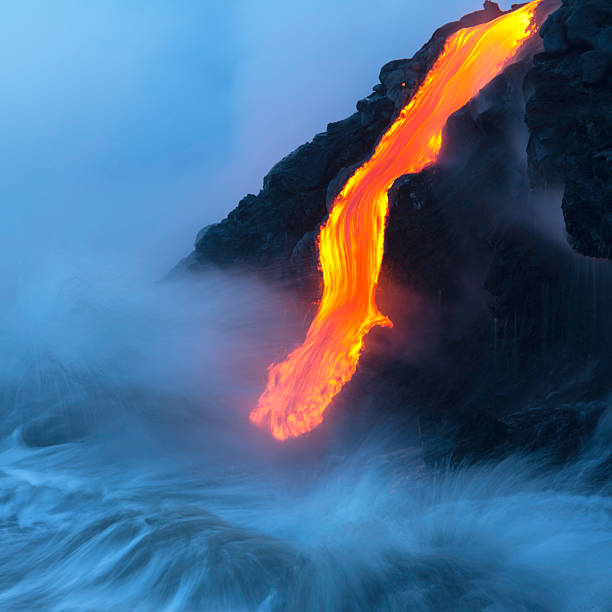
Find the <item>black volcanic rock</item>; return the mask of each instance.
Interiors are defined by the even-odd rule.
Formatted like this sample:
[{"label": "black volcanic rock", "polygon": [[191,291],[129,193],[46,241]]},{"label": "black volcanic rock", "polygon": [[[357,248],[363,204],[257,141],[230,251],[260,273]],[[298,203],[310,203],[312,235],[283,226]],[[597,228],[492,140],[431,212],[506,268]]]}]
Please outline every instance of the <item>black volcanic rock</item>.
[{"label": "black volcanic rock", "polygon": [[561,465],[578,456],[589,445],[606,407],[599,403],[588,404],[555,408],[536,408],[511,415],[502,420],[484,412],[473,409],[432,413],[419,418],[425,462],[432,466],[459,465],[499,459],[512,454],[526,455],[533,454],[553,465]]},{"label": "black volcanic rock", "polygon": [[[416,91],[443,48],[446,38],[459,29],[488,21],[503,14],[496,3],[487,1],[485,7],[437,30],[429,41],[410,59],[396,60],[385,65],[380,71],[380,83],[374,86],[374,92],[357,103],[357,112],[346,119],[328,124],[326,132],[316,135],[312,141],[301,146],[274,166],[264,179],[262,190],[256,195],[248,194],[222,222],[207,227],[198,233],[193,253],[176,267],[174,274],[186,270],[195,271],[209,265],[251,267],[277,278],[292,279],[295,272],[294,263],[307,248],[306,241],[313,240],[310,248],[314,247],[315,231],[327,215],[326,201],[330,198],[329,184],[342,185],[351,169],[365,160],[392,119]],[[299,277],[309,278],[316,268]],[[339,184],[338,176],[345,178]]]},{"label": "black volcanic rock", "polygon": [[276,164],[265,178],[263,188],[258,195],[247,195],[223,222],[210,227],[197,236],[194,261],[199,264],[210,262],[220,265],[254,265],[260,267],[274,265],[280,261],[289,259],[296,245],[305,234],[314,230],[326,215],[325,198],[328,184],[341,168],[363,158],[369,151],[387,124],[394,107],[388,99],[376,95],[369,102],[365,110],[339,122],[329,124],[326,132],[315,137],[312,142],[305,144]]},{"label": "black volcanic rock", "polygon": [[417,174],[406,175],[397,179],[389,193],[390,211],[385,237],[384,275],[393,277],[394,281],[431,296],[435,296],[442,292],[446,294],[453,290],[456,265],[456,246],[452,239],[448,221],[445,217],[443,205],[435,201],[433,193],[435,182],[439,180],[434,170],[427,170]]},{"label": "black volcanic rock", "polygon": [[[356,376],[337,400],[335,408],[348,398],[356,404],[366,393],[376,398],[376,410],[419,417],[425,458],[429,465],[480,461],[518,452],[544,453],[554,463],[562,463],[583,450],[597,423],[596,402],[612,390],[612,372],[607,339],[612,336],[612,321],[607,314],[612,291],[612,272],[570,250],[564,237],[550,232],[554,214],[562,224],[558,185],[565,185],[563,211],[571,244],[581,253],[608,257],[612,253],[610,68],[607,63],[612,37],[608,3],[595,0],[567,0],[542,27],[543,44],[534,38],[524,57],[508,68],[446,122],[440,158],[434,167],[398,178],[390,190],[384,256],[376,302],[395,324],[394,329],[371,331]],[[309,309],[318,288],[316,237],[334,198],[354,170],[366,158],[389,123],[417,89],[453,31],[501,15],[498,6],[487,1],[485,9],[441,28],[412,59],[391,61],[383,67],[373,93],[357,103],[357,114],[336,123],[272,167],[258,195],[247,195],[224,221],[199,231],[194,252],[178,267],[196,271],[212,265],[253,269],[305,292]],[[384,334],[400,345],[406,338],[426,346],[424,359],[416,360],[411,345],[381,355],[369,346],[392,344]],[[545,211],[539,199],[553,203]],[[537,218],[544,211],[548,216],[543,222]]]},{"label": "black volcanic rock", "polygon": [[527,137],[523,124],[524,103],[522,84],[530,62],[524,61],[509,67],[465,107],[450,117],[445,130],[440,160],[436,167],[397,179],[389,193],[390,208],[385,238],[383,278],[389,277],[434,301],[449,305],[468,298],[474,289],[465,285],[465,278],[470,277],[490,295],[489,304],[491,314],[500,319],[513,318],[519,308],[528,317],[539,318],[539,309],[525,307],[539,301],[542,284],[549,283],[554,276],[549,262],[553,255],[548,246],[524,227],[524,219],[529,215],[528,204],[529,188],[524,165],[524,154],[516,142]]},{"label": "black volcanic rock", "polygon": [[612,72],[612,53],[605,51],[597,50],[585,51],[581,56],[582,68],[582,82],[593,85],[602,83],[607,80],[608,75]]},{"label": "black volcanic rock", "polygon": [[531,135],[528,150],[531,181],[535,185],[558,183],[566,185],[563,207],[569,239],[574,248],[585,255],[612,258],[612,4],[607,0],[564,0],[562,8],[551,16],[541,29],[546,53],[536,56],[535,66],[528,76],[527,83],[532,94],[527,107],[526,119]]}]

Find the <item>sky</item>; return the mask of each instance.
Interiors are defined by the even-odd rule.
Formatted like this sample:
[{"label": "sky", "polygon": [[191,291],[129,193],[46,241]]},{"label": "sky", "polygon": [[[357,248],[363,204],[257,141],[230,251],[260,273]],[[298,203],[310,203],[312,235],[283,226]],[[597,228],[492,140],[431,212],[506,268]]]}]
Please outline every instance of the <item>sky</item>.
[{"label": "sky", "polygon": [[60,263],[100,259],[143,270],[153,279],[161,276],[189,251],[199,228],[223,218],[245,193],[259,191],[265,174],[275,162],[333,122],[351,114],[357,100],[369,94],[382,65],[393,59],[411,56],[441,25],[482,6],[474,0],[312,0],[304,3],[281,0],[135,0],[127,3],[121,0],[25,0],[4,5],[0,28],[1,129],[0,168],[0,275]]}]

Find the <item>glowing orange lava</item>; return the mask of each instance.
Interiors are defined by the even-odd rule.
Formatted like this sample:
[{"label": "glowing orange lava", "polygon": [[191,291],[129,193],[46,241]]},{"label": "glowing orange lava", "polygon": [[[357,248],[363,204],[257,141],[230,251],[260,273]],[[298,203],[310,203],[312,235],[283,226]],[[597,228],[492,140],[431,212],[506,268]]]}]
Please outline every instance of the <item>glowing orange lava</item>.
[{"label": "glowing orange lava", "polygon": [[535,12],[540,0],[535,1],[487,23],[457,31],[446,42],[444,49],[418,91],[382,137],[370,159],[356,170],[334,201],[329,218],[321,230],[318,242],[320,267],[323,275],[324,289],[318,312],[307,333],[305,341],[282,362],[271,366],[267,386],[250,416],[251,421],[270,430],[274,437],[281,440],[302,435],[318,426],[329,403],[355,372],[365,336],[373,326],[392,326],[392,322],[377,309],[375,295],[383,254],[385,225],[388,207],[387,192],[395,180],[403,174],[418,172],[436,160],[440,151],[443,128],[449,116],[464,106],[513,59],[518,49],[535,30]]}]

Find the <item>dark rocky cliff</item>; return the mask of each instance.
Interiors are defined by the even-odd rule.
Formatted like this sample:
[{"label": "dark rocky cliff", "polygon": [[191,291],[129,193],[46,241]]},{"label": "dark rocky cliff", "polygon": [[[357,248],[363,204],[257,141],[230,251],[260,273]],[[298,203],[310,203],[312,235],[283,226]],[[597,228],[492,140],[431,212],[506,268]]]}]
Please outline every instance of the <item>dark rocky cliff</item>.
[{"label": "dark rocky cliff", "polygon": [[579,252],[589,256],[612,258],[612,182],[610,178],[612,159],[612,3],[607,0],[564,0],[563,5],[541,28],[545,52],[535,57],[535,65],[528,76],[527,85],[532,92],[527,108],[526,121],[531,133],[528,149],[530,176],[534,185],[559,183],[564,185],[563,211],[570,243]]},{"label": "dark rocky cliff", "polygon": [[[543,42],[534,39],[532,48],[447,122],[439,163],[418,174],[400,177],[392,187],[378,302],[395,323],[394,330],[373,330],[355,378],[336,400],[334,414],[350,404],[353,414],[364,396],[376,396],[376,410],[405,414],[408,424],[417,414],[427,461],[480,459],[517,450],[546,452],[558,463],[581,449],[593,434],[611,389],[612,373],[608,347],[612,332],[608,311],[612,290],[612,273],[608,262],[596,262],[583,255],[612,258],[612,75],[610,40],[612,8],[608,0],[565,0],[540,29]],[[259,195],[247,195],[225,220],[198,233],[194,251],[174,270],[195,272],[213,266],[245,268],[303,290],[313,299],[319,290],[315,246],[318,227],[325,220],[329,203],[352,169],[366,158],[396,113],[414,93],[443,47],[446,37],[459,28],[492,19],[502,13],[496,4],[486,1],[484,9],[440,29],[412,59],[394,61],[384,66],[370,96],[358,102],[355,115],[336,123],[279,162],[266,177]],[[375,346],[402,343],[414,345],[427,344],[426,358],[415,359],[413,347],[403,346],[380,355]]]},{"label": "dark rocky cliff", "polygon": [[277,163],[264,178],[262,190],[257,195],[247,194],[225,220],[201,230],[196,237],[194,252],[182,262],[180,268],[194,271],[212,264],[219,266],[246,266],[257,269],[269,276],[296,280],[294,275],[303,273],[302,266],[305,254],[310,256],[314,247],[317,227],[326,219],[329,193],[346,179],[350,170],[367,159],[376,143],[393,118],[416,91],[441,51],[448,36],[459,29],[488,21],[502,14],[497,4],[486,1],[483,10],[468,15],[437,30],[432,37],[413,58],[391,61],[380,70],[379,80],[371,94],[357,103],[357,112],[344,120],[328,124],[326,132],[319,134]]}]

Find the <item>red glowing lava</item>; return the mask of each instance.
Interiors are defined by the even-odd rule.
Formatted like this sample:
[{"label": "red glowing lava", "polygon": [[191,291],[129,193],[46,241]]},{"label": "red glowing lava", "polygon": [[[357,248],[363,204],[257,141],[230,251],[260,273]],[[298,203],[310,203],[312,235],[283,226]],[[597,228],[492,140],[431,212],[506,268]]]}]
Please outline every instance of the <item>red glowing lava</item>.
[{"label": "red glowing lava", "polygon": [[366,334],[374,325],[391,326],[392,322],[377,309],[375,296],[383,255],[385,225],[388,207],[387,192],[395,180],[403,174],[418,172],[437,159],[441,145],[443,128],[449,116],[461,108],[510,63],[521,46],[536,29],[535,12],[540,0],[536,0],[490,22],[460,30],[449,37],[442,52],[417,92],[382,137],[369,160],[356,170],[334,201],[328,220],[321,230],[318,241],[320,267],[323,275],[324,290],[318,311],[307,333],[305,341],[282,362],[270,366],[267,386],[250,416],[252,422],[268,428],[274,437],[281,440],[302,435],[321,424],[325,410],[333,398],[354,374]]}]

